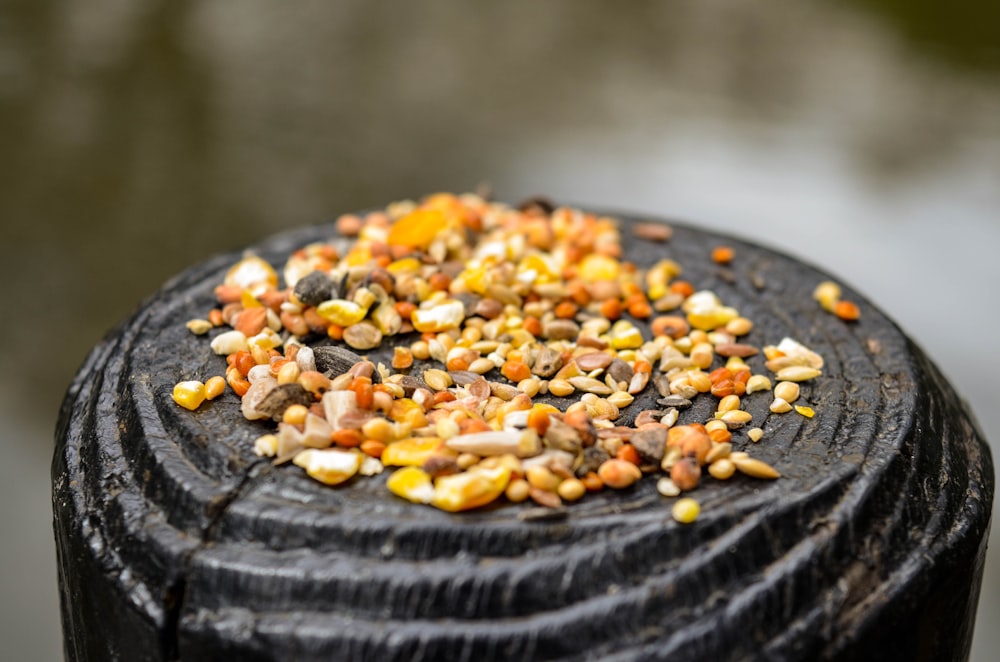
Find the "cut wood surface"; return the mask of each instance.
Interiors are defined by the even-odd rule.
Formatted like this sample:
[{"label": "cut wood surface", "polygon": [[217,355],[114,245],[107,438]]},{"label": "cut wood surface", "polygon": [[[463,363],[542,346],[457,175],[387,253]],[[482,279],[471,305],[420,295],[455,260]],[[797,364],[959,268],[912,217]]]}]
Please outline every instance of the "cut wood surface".
[{"label": "cut wood surface", "polygon": [[[965,659],[970,644],[993,493],[993,468],[989,452],[962,402],[931,362],[879,309],[854,292],[845,292],[860,305],[861,319],[849,324],[822,310],[810,294],[827,275],[803,263],[755,245],[673,222],[673,237],[663,243],[636,240],[623,220],[627,258],[643,266],[669,256],[684,266],[684,279],[714,292],[756,323],[745,341],[762,347],[792,336],[825,358],[823,377],[801,384],[802,397],[816,417],[770,414],[768,393],[747,395],[743,404],[766,434],[756,445],[737,433],[733,444],[780,470],[781,479],[765,482],[738,475],[727,481],[707,481],[691,493],[703,507],[696,523],[682,526],[670,517],[674,500],[658,495],[653,476],[624,491],[605,490],[568,507],[566,516],[525,522],[517,514],[531,506],[506,503],[456,515],[399,500],[384,487],[386,474],[333,487],[322,486],[291,465],[277,466],[253,454],[253,441],[272,424],[244,420],[232,390],[191,412],[171,400],[174,383],[224,373],[224,361],[184,325],[214,307],[213,289],[239,254],[221,256],[175,277],[96,347],[71,385],[61,412],[53,470],[53,494],[66,652],[70,660],[341,659],[345,660],[554,659],[649,660],[798,659]],[[275,264],[306,243],[336,236],[332,224],[279,235],[253,248]],[[681,413],[680,423],[708,420],[716,403],[706,396]],[[622,415],[626,422],[659,397],[651,385]],[[708,258],[720,243],[734,248],[736,258],[724,267]],[[368,354],[388,364],[392,349],[387,346]],[[746,360],[763,373],[762,355]]]}]

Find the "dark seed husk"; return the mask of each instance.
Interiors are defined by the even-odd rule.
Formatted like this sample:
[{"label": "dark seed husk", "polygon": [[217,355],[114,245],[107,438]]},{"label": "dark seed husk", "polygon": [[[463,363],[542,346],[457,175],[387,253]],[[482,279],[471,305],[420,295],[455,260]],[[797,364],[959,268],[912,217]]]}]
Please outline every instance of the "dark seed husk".
[{"label": "dark seed husk", "polygon": [[422,388],[426,389],[427,387],[426,383],[419,377],[412,375],[403,375],[397,383],[403,388],[405,397],[412,397],[415,391]]},{"label": "dark seed husk", "polygon": [[656,374],[653,378],[654,385],[658,393],[665,398],[671,397],[670,388],[670,382],[668,377],[663,374]]},{"label": "dark seed husk", "polygon": [[602,448],[598,445],[594,445],[583,450],[582,460],[575,472],[577,476],[583,476],[590,472],[596,472],[602,463],[610,459],[610,455]]},{"label": "dark seed husk", "polygon": [[306,305],[315,306],[334,297],[334,283],[328,275],[320,271],[313,271],[298,281],[293,289],[295,296]]},{"label": "dark seed husk", "polygon": [[267,394],[256,408],[260,412],[270,417],[274,420],[280,421],[286,409],[295,404],[307,406],[315,402],[313,394],[297,383],[278,385]]},{"label": "dark seed husk", "polygon": [[547,378],[556,373],[563,365],[561,353],[554,350],[546,346],[539,351],[532,368],[532,372],[540,377]]},{"label": "dark seed husk", "polygon": [[523,522],[537,522],[558,520],[565,519],[568,515],[568,509],[564,506],[560,505],[555,507],[544,507],[542,506],[529,508],[518,513],[518,519]]},{"label": "dark seed husk", "polygon": [[609,375],[617,382],[622,382],[629,383],[635,372],[628,363],[619,358],[615,358],[608,366],[606,370]]},{"label": "dark seed husk", "polygon": [[673,407],[679,409],[689,408],[693,402],[678,395],[669,395],[657,400],[656,403],[667,407]]},{"label": "dark seed husk", "polygon": [[659,465],[664,455],[666,442],[668,433],[666,428],[659,427],[641,430],[632,435],[630,441],[638,453],[643,463],[647,463]]},{"label": "dark seed husk", "polygon": [[580,432],[573,427],[555,418],[551,418],[543,440],[546,447],[576,453],[580,452],[583,445],[582,438]]},{"label": "dark seed husk", "polygon": [[448,371],[454,383],[455,384],[461,386],[467,386],[482,379],[482,376],[475,372],[463,370]]},{"label": "dark seed husk", "polygon": [[[317,370],[332,378],[348,372],[354,366],[365,359],[350,350],[338,346],[328,345],[326,346],[318,346],[313,348],[315,362]],[[372,375],[372,380],[375,384],[381,381],[377,370]]]}]

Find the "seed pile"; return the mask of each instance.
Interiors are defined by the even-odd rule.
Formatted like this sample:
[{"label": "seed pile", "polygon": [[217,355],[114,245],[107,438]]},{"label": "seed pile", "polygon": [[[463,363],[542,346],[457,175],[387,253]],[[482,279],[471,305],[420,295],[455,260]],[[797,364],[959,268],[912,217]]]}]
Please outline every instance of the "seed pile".
[{"label": "seed pile", "polygon": [[[770,397],[770,412],[814,415],[811,408],[799,405],[799,383],[822,375],[823,358],[792,338],[759,348],[743,341],[754,323],[712,293],[682,279],[682,266],[667,258],[643,269],[625,260],[616,220],[536,202],[517,209],[472,195],[437,194],[418,202],[401,202],[365,216],[346,215],[337,220],[338,239],[306,246],[290,255],[281,275],[263,259],[249,254],[232,267],[214,293],[220,306],[186,325],[193,334],[212,334],[211,349],[226,358],[225,378],[178,382],[172,397],[191,411],[230,388],[240,397],[246,419],[277,421],[277,430],[255,440],[255,453],[300,466],[314,479],[330,485],[395,468],[386,485],[397,496],[452,512],[480,507],[502,498],[556,509],[605,488],[622,489],[655,472],[658,492],[671,498],[696,488],[705,473],[720,481],[739,473],[758,479],[778,479],[778,470],[733,448],[733,432],[744,428],[752,443],[764,436],[743,406],[745,397]],[[677,425],[680,412],[702,396],[717,400],[712,419]],[[656,389],[658,408],[636,412],[629,427],[615,423],[640,393]],[[670,226],[639,223],[632,230],[645,241],[670,241]],[[692,522],[700,510],[692,499],[681,499],[672,510],[677,521]],[[357,356],[387,343],[394,346],[390,366]],[[723,265],[738,259],[731,247],[720,247],[705,257]],[[763,352],[770,375],[754,374],[745,359]],[[562,407],[536,400],[547,394],[561,399]]]}]

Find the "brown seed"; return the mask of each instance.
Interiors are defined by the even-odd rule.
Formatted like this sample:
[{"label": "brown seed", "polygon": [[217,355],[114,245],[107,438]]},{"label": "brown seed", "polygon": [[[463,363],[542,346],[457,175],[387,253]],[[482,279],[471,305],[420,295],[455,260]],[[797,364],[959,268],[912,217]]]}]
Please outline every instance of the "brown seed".
[{"label": "brown seed", "polygon": [[612,363],[614,357],[610,354],[600,351],[590,352],[575,357],[574,359],[580,369],[586,372],[605,368]]},{"label": "brown seed", "polygon": [[547,378],[555,374],[563,366],[562,354],[548,347],[543,346],[539,351],[532,366],[531,371],[536,375]]},{"label": "brown seed", "polygon": [[669,225],[663,223],[647,222],[641,222],[632,224],[633,234],[638,238],[650,241],[661,242],[665,242],[671,239],[673,231]]},{"label": "brown seed", "polygon": [[575,338],[579,335],[580,329],[579,325],[571,320],[561,319],[555,319],[544,325],[543,330],[544,337],[554,340],[570,340]]},{"label": "brown seed", "polygon": [[541,506],[548,508],[557,508],[561,506],[562,502],[557,492],[540,489],[535,487],[530,487],[529,492],[530,498]]},{"label": "brown seed", "polygon": [[670,470],[670,477],[676,486],[683,491],[688,491],[696,488],[700,480],[701,470],[697,461],[691,457],[684,457],[673,464]]},{"label": "brown seed", "polygon": [[759,353],[759,349],[751,345],[739,343],[723,343],[715,345],[715,352],[724,357],[735,357],[745,358],[753,356]]},{"label": "brown seed", "polygon": [[489,320],[497,318],[503,311],[503,304],[494,299],[485,298],[479,300],[476,304],[473,310],[474,314]]}]

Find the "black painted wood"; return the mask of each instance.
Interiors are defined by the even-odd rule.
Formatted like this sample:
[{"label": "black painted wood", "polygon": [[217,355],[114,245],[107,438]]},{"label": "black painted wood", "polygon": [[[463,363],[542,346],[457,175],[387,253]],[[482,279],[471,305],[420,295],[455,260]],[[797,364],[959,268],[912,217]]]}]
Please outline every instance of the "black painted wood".
[{"label": "black painted wood", "polygon": [[[632,240],[626,221],[627,256],[642,265],[674,257],[697,288],[710,288],[757,323],[748,341],[763,345],[792,335],[826,358],[825,377],[803,385],[803,400],[815,407],[816,418],[768,415],[768,394],[748,395],[743,401],[767,434],[752,452],[783,472],[778,482],[706,480],[696,493],[704,513],[693,526],[676,525],[650,477],[626,492],[607,491],[572,506],[566,519],[528,523],[517,520],[521,506],[508,505],[455,515],[403,502],[387,492],[382,475],[332,489],[314,482],[293,466],[276,467],[252,454],[252,441],[268,427],[244,420],[231,392],[191,413],[176,406],[170,396],[174,382],[223,373],[223,362],[183,325],[213,307],[212,290],[238,254],[220,256],[171,280],[93,350],[67,393],[60,417],[53,468],[53,496],[66,656],[72,660],[342,659],[346,660],[545,659],[655,660],[796,659],[958,660],[967,658],[981,578],[994,483],[990,453],[963,403],[932,363],[884,314],[854,291],[845,294],[861,304],[862,320],[848,325],[819,309],[810,292],[825,275],[805,264],[755,245],[678,224],[669,244]],[[254,248],[277,265],[295,247],[335,235],[331,225],[280,235]],[[708,250],[721,242],[735,247],[738,258],[726,269],[707,261]],[[713,407],[707,398],[682,414],[681,422],[705,419]],[[738,433],[736,447],[750,444]]]}]

